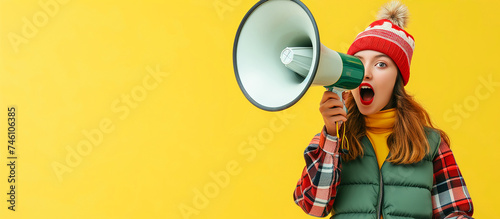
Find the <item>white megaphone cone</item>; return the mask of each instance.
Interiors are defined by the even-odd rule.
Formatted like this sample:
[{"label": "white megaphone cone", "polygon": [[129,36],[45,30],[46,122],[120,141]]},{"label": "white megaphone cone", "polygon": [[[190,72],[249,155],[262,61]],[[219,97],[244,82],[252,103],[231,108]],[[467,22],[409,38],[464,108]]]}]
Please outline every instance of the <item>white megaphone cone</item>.
[{"label": "white megaphone cone", "polygon": [[247,12],[238,29],[233,47],[233,61],[236,78],[241,89],[247,99],[256,106],[264,110],[275,111],[286,109],[296,103],[305,93],[311,85],[319,85],[338,91],[354,89],[360,85],[364,76],[364,68],[362,63],[358,58],[337,52],[329,49],[320,43],[317,25],[310,11],[300,0],[268,0],[258,2]]}]

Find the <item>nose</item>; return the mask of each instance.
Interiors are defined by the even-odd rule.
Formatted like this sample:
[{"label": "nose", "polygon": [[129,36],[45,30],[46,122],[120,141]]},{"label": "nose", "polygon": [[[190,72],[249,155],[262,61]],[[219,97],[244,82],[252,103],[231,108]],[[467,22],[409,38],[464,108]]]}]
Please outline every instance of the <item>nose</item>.
[{"label": "nose", "polygon": [[364,79],[367,80],[368,80],[372,79],[372,75],[373,76],[370,68],[366,66],[365,65]]}]

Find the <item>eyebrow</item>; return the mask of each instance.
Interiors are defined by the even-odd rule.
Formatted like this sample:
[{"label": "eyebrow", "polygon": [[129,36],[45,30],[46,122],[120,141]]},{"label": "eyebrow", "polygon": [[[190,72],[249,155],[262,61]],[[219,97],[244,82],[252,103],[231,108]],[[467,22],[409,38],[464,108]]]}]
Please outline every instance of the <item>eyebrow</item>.
[{"label": "eyebrow", "polygon": [[[377,55],[373,58],[382,58],[380,57],[390,58],[388,55],[384,54],[381,54]],[[363,57],[359,56],[354,56],[357,57],[359,59],[363,60]]]},{"label": "eyebrow", "polygon": [[382,54],[378,54],[380,55],[376,55],[375,58],[382,58],[380,57],[390,58],[388,55]]}]

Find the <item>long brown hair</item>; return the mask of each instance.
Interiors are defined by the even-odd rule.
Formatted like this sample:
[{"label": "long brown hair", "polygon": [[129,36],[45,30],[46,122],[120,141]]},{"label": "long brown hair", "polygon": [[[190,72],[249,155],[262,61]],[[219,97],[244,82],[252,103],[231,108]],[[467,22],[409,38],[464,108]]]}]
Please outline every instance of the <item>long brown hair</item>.
[{"label": "long brown hair", "polygon": [[[387,140],[387,144],[389,148],[390,154],[386,161],[398,164],[409,164],[418,162],[423,159],[425,155],[429,152],[429,145],[428,141],[422,139],[427,139],[424,127],[430,127],[440,132],[442,138],[449,146],[449,139],[445,132],[434,127],[426,110],[410,95],[405,91],[402,79],[399,73],[396,81],[388,108],[396,108],[396,116],[393,131],[389,136]],[[349,142],[349,153],[341,155],[343,160],[351,160],[364,155],[363,148],[360,143],[361,138],[366,135],[365,118],[360,112],[351,93],[347,96],[346,105],[348,110],[347,121],[343,126],[346,130],[346,136]]]}]

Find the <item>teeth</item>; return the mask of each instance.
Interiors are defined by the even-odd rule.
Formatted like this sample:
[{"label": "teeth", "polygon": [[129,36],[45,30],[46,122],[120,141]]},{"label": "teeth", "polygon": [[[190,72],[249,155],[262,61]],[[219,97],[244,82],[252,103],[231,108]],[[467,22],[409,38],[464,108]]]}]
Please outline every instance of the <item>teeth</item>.
[{"label": "teeth", "polygon": [[368,86],[362,86],[361,89],[372,89]]}]

